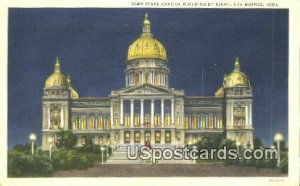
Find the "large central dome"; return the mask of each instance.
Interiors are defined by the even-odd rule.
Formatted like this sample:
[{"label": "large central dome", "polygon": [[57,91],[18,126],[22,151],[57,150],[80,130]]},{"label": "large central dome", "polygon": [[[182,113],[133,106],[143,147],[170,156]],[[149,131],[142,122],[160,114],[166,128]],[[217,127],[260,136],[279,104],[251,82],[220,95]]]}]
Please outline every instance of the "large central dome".
[{"label": "large central dome", "polygon": [[136,39],[129,47],[128,52],[127,61],[130,61],[138,59],[160,59],[165,61],[167,60],[167,56],[165,48],[162,44],[162,43],[157,40],[152,36],[150,28],[151,28],[151,23],[148,19],[148,16],[146,12],[145,17],[143,24],[143,32],[140,37],[141,38]]}]

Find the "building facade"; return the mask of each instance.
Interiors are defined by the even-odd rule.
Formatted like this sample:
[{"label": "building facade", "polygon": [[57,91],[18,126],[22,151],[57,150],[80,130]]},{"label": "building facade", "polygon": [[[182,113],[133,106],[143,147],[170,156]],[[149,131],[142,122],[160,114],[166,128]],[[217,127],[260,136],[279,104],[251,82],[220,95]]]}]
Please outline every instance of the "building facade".
[{"label": "building facade", "polygon": [[252,104],[252,89],[247,75],[241,71],[239,59],[234,60],[233,71],[223,79],[223,84],[213,96],[186,96],[183,90],[178,90],[169,87],[169,71],[166,48],[151,34],[151,24],[146,13],[143,23],[142,34],[128,48],[125,73],[125,87],[118,90],[113,90],[108,97],[81,97],[72,85],[70,77],[62,73],[59,59],[55,60],[54,71],[46,80],[43,91],[42,103],[42,149],[46,151],[49,147],[49,138],[57,141],[57,133],[61,130],[70,130],[78,136],[77,146],[84,145],[86,135],[93,135],[93,143],[118,148],[130,145],[149,145],[157,147],[180,147],[197,142],[205,136],[219,135],[238,142],[245,147],[253,147]]}]

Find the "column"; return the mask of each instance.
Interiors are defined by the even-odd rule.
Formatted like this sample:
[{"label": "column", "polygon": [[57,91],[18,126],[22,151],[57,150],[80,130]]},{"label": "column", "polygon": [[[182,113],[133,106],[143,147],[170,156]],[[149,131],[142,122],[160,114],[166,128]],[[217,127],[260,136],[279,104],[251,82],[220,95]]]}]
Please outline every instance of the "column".
[{"label": "column", "polygon": [[120,144],[124,144],[124,130],[120,130],[120,133],[119,138]]},{"label": "column", "polygon": [[134,123],[134,100],[132,100],[134,99],[130,100],[130,117],[131,127],[133,127]]},{"label": "column", "polygon": [[252,126],[252,103],[250,103],[249,106],[249,126]]},{"label": "column", "polygon": [[140,114],[140,119],[141,127],[144,127],[144,101],[142,98],[140,101],[140,109],[141,107]]},{"label": "column", "polygon": [[124,101],[125,100],[121,99],[120,104],[120,124],[122,127],[124,123],[123,114],[123,103]]},{"label": "column", "polygon": [[133,145],[134,143],[134,131],[132,129],[130,132],[130,144]]},{"label": "column", "polygon": [[245,127],[248,127],[249,125],[248,121],[249,121],[248,115],[249,117],[248,110],[248,106],[250,105],[246,105],[245,108]]},{"label": "column", "polygon": [[145,142],[144,137],[144,130],[141,130],[140,133],[141,136],[140,137],[141,141],[140,142],[141,145],[144,145],[144,140]]},{"label": "column", "polygon": [[154,126],[154,101],[152,98],[151,103],[151,128],[155,127]]},{"label": "column", "polygon": [[155,131],[153,130],[151,130],[151,141],[150,139],[151,143],[150,142],[151,145],[155,144]]},{"label": "column", "polygon": [[164,99],[161,99],[161,125],[163,128],[164,124]]},{"label": "column", "polygon": [[176,141],[175,134],[175,129],[172,129],[171,132],[171,143],[174,147],[176,142],[175,139]]},{"label": "column", "polygon": [[[111,126],[113,126],[114,122],[113,121],[114,116],[113,118],[113,102],[111,102],[110,116],[111,120],[110,118],[111,122]],[[106,127],[107,127],[107,126],[106,125]]]},{"label": "column", "polygon": [[48,107],[47,110],[47,119],[48,129],[50,129],[50,107]]},{"label": "column", "polygon": [[174,99],[172,99],[171,102],[171,123],[173,126],[174,122]]},{"label": "column", "polygon": [[64,110],[62,106],[61,108],[61,120],[60,124],[62,125],[59,127],[63,129],[64,127]]},{"label": "column", "polygon": [[181,111],[182,109],[181,114],[182,114],[181,117],[181,125],[184,126],[184,103],[183,101],[181,108],[182,106]]},{"label": "column", "polygon": [[126,80],[125,81],[127,87],[128,85],[128,75],[126,73]]},{"label": "column", "polygon": [[165,144],[165,130],[161,130],[161,144]]}]

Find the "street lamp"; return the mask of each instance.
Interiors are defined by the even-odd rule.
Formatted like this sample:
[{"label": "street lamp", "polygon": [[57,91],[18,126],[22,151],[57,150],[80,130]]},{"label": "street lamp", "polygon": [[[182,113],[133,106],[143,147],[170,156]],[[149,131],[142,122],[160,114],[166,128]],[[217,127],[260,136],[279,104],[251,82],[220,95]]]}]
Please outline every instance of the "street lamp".
[{"label": "street lamp", "polygon": [[49,143],[49,157],[51,160],[52,154],[52,144],[53,140],[52,137],[49,137],[48,141]]},{"label": "street lamp", "polygon": [[112,157],[114,153],[114,148],[116,147],[112,146],[111,147],[111,151],[112,155],[111,153]]},{"label": "street lamp", "polygon": [[107,143],[106,146],[106,155],[108,158],[109,153],[108,155],[108,147],[109,143]]},{"label": "street lamp", "polygon": [[36,140],[36,134],[35,133],[31,133],[29,136],[29,138],[31,142],[31,152],[33,156],[34,154],[34,143]]},{"label": "street lamp", "polygon": [[280,167],[281,162],[280,157],[280,142],[283,141],[284,138],[282,134],[278,132],[274,135],[274,141],[277,143],[278,155],[277,167]]},{"label": "street lamp", "polygon": [[103,153],[105,149],[102,145],[100,148],[101,154],[102,164],[104,163],[103,156],[104,158],[104,153]]}]

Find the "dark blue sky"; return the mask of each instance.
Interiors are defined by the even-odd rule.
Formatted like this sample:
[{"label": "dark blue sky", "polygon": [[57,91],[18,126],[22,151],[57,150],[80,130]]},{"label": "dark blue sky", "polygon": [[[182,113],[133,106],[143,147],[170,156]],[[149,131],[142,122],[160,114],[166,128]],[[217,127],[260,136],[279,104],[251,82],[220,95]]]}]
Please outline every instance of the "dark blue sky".
[{"label": "dark blue sky", "polygon": [[[155,37],[163,43],[166,48],[171,71],[170,80],[170,86],[179,89],[184,89],[187,95],[212,95],[222,84],[224,73],[232,72],[234,57],[239,56],[242,70],[248,75],[253,86],[254,100],[253,117],[254,135],[267,144],[271,143],[275,132],[282,131],[287,139],[288,119],[287,115],[288,61],[288,10],[254,9],[235,10],[223,9],[9,9],[9,40],[8,73],[8,141],[9,148],[16,144],[28,142],[28,133],[33,132],[38,134],[39,144],[41,139],[41,120],[42,113],[41,98],[45,79],[53,72],[54,61],[57,55],[61,60],[63,72],[71,75],[73,84],[82,97],[91,96],[108,96],[111,90],[120,88],[124,86],[124,73],[127,50],[130,43],[140,35],[142,21],[147,10],[152,24],[152,31]],[[202,85],[201,72],[202,68],[204,72],[204,84]]]}]

